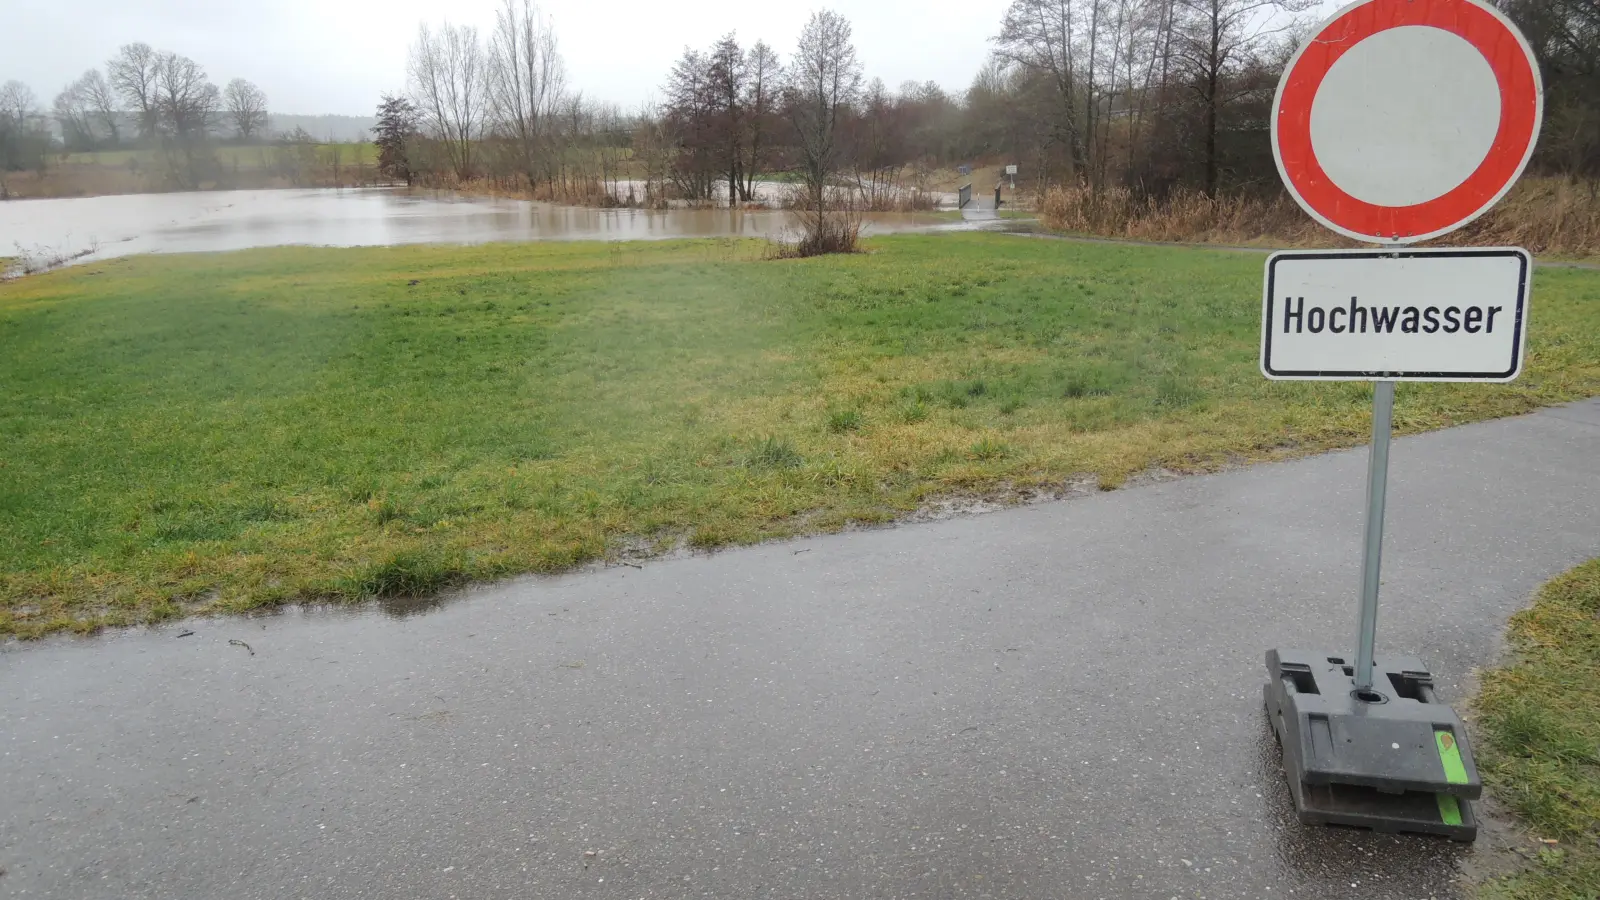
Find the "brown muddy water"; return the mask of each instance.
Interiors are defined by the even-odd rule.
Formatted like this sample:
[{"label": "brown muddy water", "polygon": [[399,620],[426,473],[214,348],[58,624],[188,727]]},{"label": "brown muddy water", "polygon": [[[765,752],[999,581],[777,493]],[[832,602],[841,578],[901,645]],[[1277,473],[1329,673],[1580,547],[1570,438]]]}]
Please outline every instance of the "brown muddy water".
[{"label": "brown muddy water", "polygon": [[[592,209],[505,199],[469,198],[443,193],[380,189],[263,190],[106,196],[89,198],[23,200],[0,203],[0,256],[25,257],[36,261],[107,258],[132,254],[223,251],[278,245],[353,246],[551,240],[648,240],[703,237],[777,237],[794,228],[791,215],[780,211]],[[969,226],[926,214],[867,214],[864,230],[870,234],[958,229]]]}]

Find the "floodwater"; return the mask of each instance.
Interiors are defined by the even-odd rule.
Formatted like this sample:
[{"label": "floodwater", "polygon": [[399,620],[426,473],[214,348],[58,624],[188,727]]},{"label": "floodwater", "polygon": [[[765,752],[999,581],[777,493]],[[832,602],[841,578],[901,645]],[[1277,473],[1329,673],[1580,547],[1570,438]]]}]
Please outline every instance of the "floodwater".
[{"label": "floodwater", "polygon": [[[447,193],[376,189],[259,190],[104,196],[89,198],[23,200],[0,203],[0,256],[26,256],[38,259],[67,258],[90,250],[89,259],[148,253],[222,251],[279,245],[364,246],[422,243],[471,243],[544,240],[644,240],[697,237],[773,237],[793,228],[792,216],[780,211],[591,209],[508,199],[468,198]],[[864,231],[875,234],[960,228],[960,224],[924,214],[867,214]]]}]

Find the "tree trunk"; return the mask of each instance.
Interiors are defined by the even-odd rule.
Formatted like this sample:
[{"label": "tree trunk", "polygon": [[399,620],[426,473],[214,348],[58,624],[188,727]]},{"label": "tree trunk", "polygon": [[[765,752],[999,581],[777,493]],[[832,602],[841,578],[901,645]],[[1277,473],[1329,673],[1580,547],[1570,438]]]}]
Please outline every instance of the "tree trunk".
[{"label": "tree trunk", "polygon": [[1218,0],[1213,0],[1210,54],[1208,59],[1205,122],[1205,196],[1214,199],[1217,195],[1219,172],[1217,139],[1218,123],[1218,92],[1221,61],[1220,52],[1221,28],[1219,18]]},{"label": "tree trunk", "polygon": [[1207,102],[1205,121],[1205,195],[1214,199],[1217,193],[1219,174],[1217,140],[1217,116],[1215,92],[1215,77],[1210,78],[1211,95]]}]

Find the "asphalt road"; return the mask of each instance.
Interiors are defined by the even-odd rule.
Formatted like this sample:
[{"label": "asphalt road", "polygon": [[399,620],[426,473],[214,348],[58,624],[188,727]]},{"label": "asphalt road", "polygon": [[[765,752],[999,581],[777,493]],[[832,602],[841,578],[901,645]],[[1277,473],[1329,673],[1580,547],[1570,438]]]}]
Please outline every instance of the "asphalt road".
[{"label": "asphalt road", "polygon": [[[199,621],[153,630],[4,647],[0,660],[0,896],[35,898],[1279,898],[1437,898],[1457,896],[1459,868],[1484,852],[1439,840],[1297,825],[1261,709],[1262,653],[1272,645],[1347,648],[1354,628],[1364,451],[1171,481],[994,513],[495,586],[429,606]],[[1400,440],[1395,447],[1379,650],[1415,652],[1433,665],[1446,699],[1459,699],[1471,669],[1493,658],[1502,624],[1540,582],[1600,549],[1600,403]]]}]

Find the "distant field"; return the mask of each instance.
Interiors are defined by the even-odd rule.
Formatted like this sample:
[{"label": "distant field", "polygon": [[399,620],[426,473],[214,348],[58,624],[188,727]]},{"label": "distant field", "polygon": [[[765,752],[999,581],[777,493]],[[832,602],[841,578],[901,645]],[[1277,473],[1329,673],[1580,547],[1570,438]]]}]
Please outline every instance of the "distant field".
[{"label": "distant field", "polygon": [[[1152,467],[1191,472],[1364,442],[1371,390],[1361,383],[1267,383],[1256,370],[1261,259],[1220,251],[1065,243],[966,233],[873,239],[861,255],[767,262],[763,242],[580,243],[356,249],[281,248],[225,254],[130,257],[0,284],[0,635],[29,635],[215,611],[426,592],[465,580],[560,569],[627,549],[706,548],[892,519],[938,497],[1011,496],[1090,478],[1107,490]],[[1536,276],[1527,374],[1513,386],[1403,385],[1396,428],[1411,433],[1600,393],[1600,272],[1540,269]]]},{"label": "distant field", "polygon": [[[152,165],[157,158],[155,151],[126,149],[67,154],[56,159],[62,165],[92,165],[114,167],[125,167],[134,159],[141,165]],[[273,155],[281,149],[281,145],[267,144],[242,146],[232,145],[218,145],[214,151],[219,161],[226,167],[259,167],[270,165]],[[365,142],[317,145],[318,161],[323,164],[331,163],[335,152],[340,153],[342,164],[353,164],[359,155],[367,164],[374,164],[377,158],[377,145]]]},{"label": "distant field", "polygon": [[[199,187],[209,190],[250,189],[297,187],[349,187],[377,183],[377,146],[367,143],[315,144],[312,159],[300,155],[298,148],[269,145],[245,146],[220,145],[213,148],[219,165],[205,168]],[[19,198],[59,198],[158,192],[177,189],[157,151],[126,149],[52,156],[44,173],[33,171],[0,173],[9,194]]]}]

